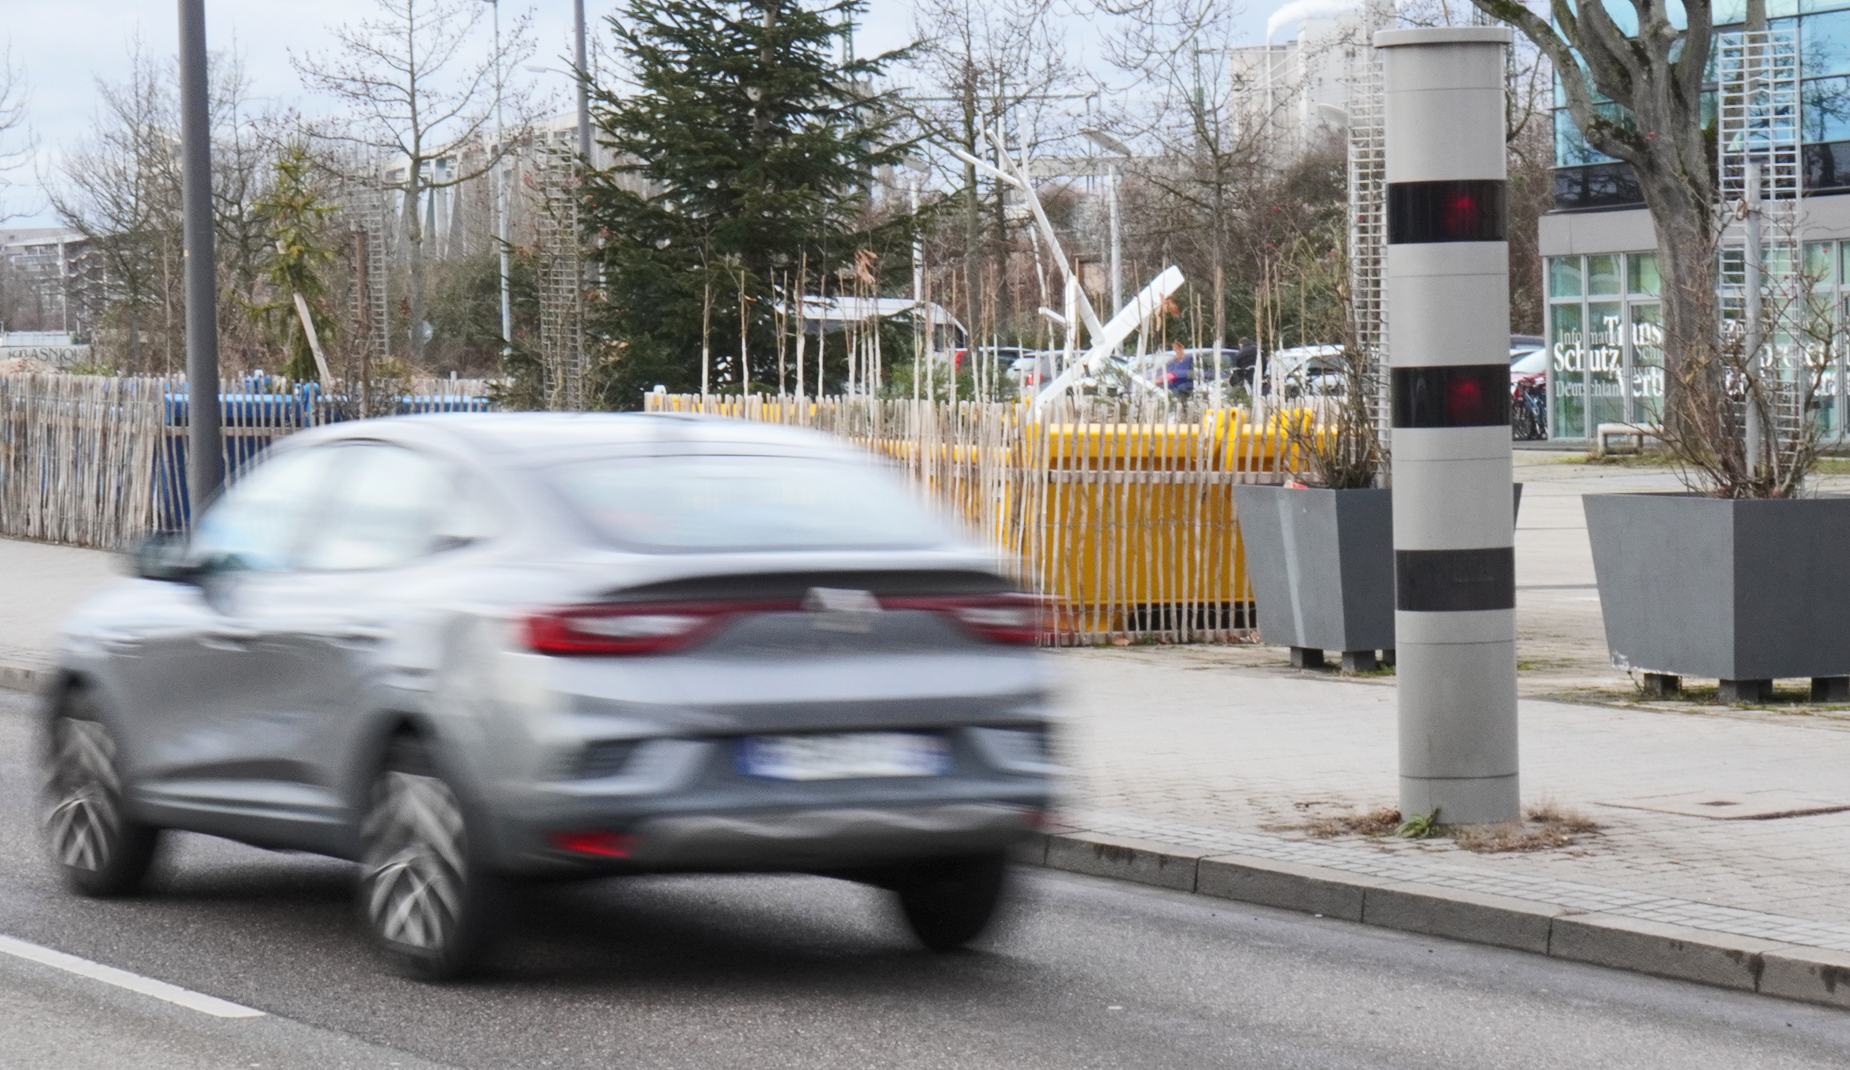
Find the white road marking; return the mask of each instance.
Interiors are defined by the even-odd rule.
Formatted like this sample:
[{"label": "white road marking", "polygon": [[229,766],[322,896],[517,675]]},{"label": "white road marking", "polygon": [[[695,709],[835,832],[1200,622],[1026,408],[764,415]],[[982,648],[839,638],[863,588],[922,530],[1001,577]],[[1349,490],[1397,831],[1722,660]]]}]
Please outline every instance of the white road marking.
[{"label": "white road marking", "polygon": [[149,996],[218,1018],[251,1018],[265,1016],[264,1012],[164,982],[0,934],[0,952]]}]

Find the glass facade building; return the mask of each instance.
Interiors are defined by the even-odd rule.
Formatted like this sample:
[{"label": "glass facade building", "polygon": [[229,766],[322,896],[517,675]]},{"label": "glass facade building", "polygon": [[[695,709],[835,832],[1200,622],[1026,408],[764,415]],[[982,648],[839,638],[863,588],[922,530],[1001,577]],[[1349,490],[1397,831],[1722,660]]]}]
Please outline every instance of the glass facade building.
[{"label": "glass facade building", "polygon": [[[1769,27],[1798,29],[1803,76],[1802,105],[1804,180],[1807,191],[1850,191],[1850,0],[1768,0]],[[1595,150],[1580,136],[1566,110],[1564,97],[1557,82],[1554,115],[1556,208],[1565,211],[1609,208],[1643,204],[1629,166]],[[1724,0],[1715,7],[1716,22],[1743,17],[1743,0]],[[1628,4],[1607,4],[1617,24],[1629,31],[1635,27],[1635,14]],[[1713,84],[1704,95],[1705,123],[1713,119]],[[1717,26],[1718,32],[1742,29],[1739,22]],[[1616,112],[1616,106],[1602,101],[1596,106]]]},{"label": "glass facade building", "polygon": [[[1629,166],[1596,152],[1578,135],[1557,84],[1555,104],[1555,211],[1542,218],[1541,241],[1547,291],[1545,334],[1550,353],[1548,377],[1548,429],[1551,439],[1588,439],[1600,424],[1658,422],[1664,393],[1660,292],[1655,237]],[[1768,0],[1769,29],[1797,29],[1800,59],[1800,120],[1803,172],[1799,224],[1812,305],[1803,345],[1831,347],[1835,358],[1817,390],[1819,418],[1827,435],[1846,437],[1850,414],[1836,400],[1845,396],[1846,334],[1850,334],[1850,179],[1850,0]],[[1739,30],[1746,0],[1717,0],[1715,16],[1720,31]],[[1622,29],[1635,17],[1628,3],[1608,1],[1606,6]],[[1713,120],[1713,83],[1705,95],[1705,122]],[[1769,339],[1776,345],[1798,341],[1784,337]]]}]

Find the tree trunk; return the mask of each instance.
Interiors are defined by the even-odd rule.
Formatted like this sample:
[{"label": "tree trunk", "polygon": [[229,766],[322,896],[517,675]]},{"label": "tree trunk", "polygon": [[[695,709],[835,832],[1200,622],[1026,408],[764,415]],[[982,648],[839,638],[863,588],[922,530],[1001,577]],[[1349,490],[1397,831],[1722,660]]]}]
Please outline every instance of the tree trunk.
[{"label": "tree trunk", "polygon": [[1713,363],[1703,359],[1716,345],[1717,315],[1713,258],[1714,248],[1708,208],[1680,177],[1633,166],[1655,227],[1662,293],[1663,339],[1662,354],[1665,370],[1664,420],[1670,434],[1689,438],[1702,433],[1686,425],[1685,415],[1705,400],[1683,394],[1693,389],[1705,395],[1722,384],[1712,381]]},{"label": "tree trunk", "polygon": [[410,361],[415,366],[421,366],[424,345],[425,299],[425,270],[420,197],[420,161],[414,158],[409,165],[405,199],[407,215],[406,233],[409,257],[409,307]]}]

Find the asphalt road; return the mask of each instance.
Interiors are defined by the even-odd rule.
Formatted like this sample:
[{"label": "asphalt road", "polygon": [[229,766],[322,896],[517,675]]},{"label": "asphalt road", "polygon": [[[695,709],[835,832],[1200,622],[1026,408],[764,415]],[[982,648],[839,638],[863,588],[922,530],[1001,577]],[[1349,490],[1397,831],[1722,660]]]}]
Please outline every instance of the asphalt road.
[{"label": "asphalt road", "polygon": [[0,933],[266,1012],[228,1020],[0,952],[0,1067],[13,1068],[425,1067],[974,1068],[1461,1068],[1826,1068],[1850,1063],[1850,1014],[1298,915],[1042,872],[1023,873],[1014,909],[981,950],[939,957],[914,949],[882,893],[817,877],[653,878],[551,887],[524,893],[489,976],[464,985],[428,987],[393,978],[376,965],[349,913],[351,866],[309,856],[274,853],[198,836],[177,836],[148,896],[95,903],[65,895],[41,855],[31,817],[30,699],[0,691]]}]

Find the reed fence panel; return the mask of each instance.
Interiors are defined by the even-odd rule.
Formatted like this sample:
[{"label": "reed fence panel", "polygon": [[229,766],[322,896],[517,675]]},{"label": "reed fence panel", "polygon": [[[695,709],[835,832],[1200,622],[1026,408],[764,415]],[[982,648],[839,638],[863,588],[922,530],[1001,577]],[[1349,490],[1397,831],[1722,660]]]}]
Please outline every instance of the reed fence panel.
[{"label": "reed fence panel", "polygon": [[[126,549],[153,529],[182,527],[190,513],[186,483],[187,383],[179,379],[48,374],[0,375],[0,535],[107,549]],[[306,428],[354,418],[354,406],[340,394],[326,394],[314,386],[286,388],[265,377],[226,379],[220,386],[226,480],[233,481],[275,440]],[[394,402],[397,414],[482,410],[490,406],[486,381],[430,379],[406,382]]]}]

